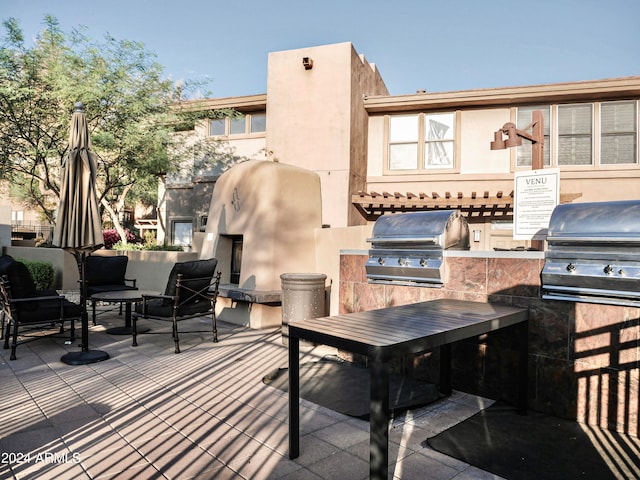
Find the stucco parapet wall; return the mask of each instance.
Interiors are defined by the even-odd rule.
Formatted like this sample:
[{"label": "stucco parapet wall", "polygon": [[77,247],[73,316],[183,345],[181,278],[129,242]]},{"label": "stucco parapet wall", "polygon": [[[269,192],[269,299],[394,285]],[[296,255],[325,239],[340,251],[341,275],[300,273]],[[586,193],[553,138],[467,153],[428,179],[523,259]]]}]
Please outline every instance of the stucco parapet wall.
[{"label": "stucco parapet wall", "polygon": [[[447,250],[443,252],[445,257],[485,258],[507,258],[520,259],[544,259],[544,252],[540,251],[514,251],[510,250],[506,251],[471,251]],[[351,249],[340,250],[340,255],[367,255],[369,254],[368,250],[363,250],[359,249],[355,250]]]}]

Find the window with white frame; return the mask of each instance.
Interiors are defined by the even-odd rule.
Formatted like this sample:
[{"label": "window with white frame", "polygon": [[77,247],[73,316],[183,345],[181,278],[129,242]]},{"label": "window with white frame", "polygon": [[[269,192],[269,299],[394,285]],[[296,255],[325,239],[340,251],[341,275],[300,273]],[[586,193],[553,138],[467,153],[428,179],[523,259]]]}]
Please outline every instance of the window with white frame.
[{"label": "window with white frame", "polygon": [[446,113],[442,114],[424,114],[425,138],[424,165],[424,169],[453,168],[454,164],[454,154],[455,122],[453,113]]},{"label": "window with white frame", "polygon": [[637,101],[616,101],[614,102],[604,102],[600,104],[600,164],[606,165],[629,164],[637,164]]},{"label": "window with white frame", "polygon": [[[516,123],[517,129],[525,131],[532,123],[533,112],[537,110],[541,111],[543,119],[543,134],[544,138],[543,151],[543,162],[544,166],[551,166],[551,139],[550,135],[551,127],[550,114],[551,110],[550,105],[544,105],[542,106],[533,106],[519,107],[517,110],[517,118]],[[526,138],[522,138],[523,144],[517,148],[516,159],[516,165],[519,167],[532,167],[532,142]],[[526,132],[531,133],[530,129]]]},{"label": "window with white frame", "polygon": [[394,115],[389,117],[388,146],[388,172],[432,170],[437,169],[450,169],[454,168],[455,136],[455,113],[401,115]]},{"label": "window with white frame", "polygon": [[389,120],[389,170],[416,170],[418,167],[418,149],[419,127],[419,115],[407,115],[405,116],[391,116]]},{"label": "window with white frame", "polygon": [[558,105],[558,145],[557,162],[559,166],[593,165],[593,104],[573,104],[571,105]]},{"label": "window with white frame", "polygon": [[192,242],[192,220],[176,220],[172,222],[172,235],[173,245],[187,246],[191,246]]},{"label": "window with white frame", "polygon": [[23,225],[24,215],[24,211],[18,210],[12,210],[11,213],[11,217],[12,225],[22,226]]}]

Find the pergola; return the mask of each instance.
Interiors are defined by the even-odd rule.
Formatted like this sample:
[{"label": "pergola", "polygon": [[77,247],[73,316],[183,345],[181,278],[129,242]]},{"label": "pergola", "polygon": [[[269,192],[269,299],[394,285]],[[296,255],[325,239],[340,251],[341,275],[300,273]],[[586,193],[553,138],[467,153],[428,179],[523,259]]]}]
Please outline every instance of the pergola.
[{"label": "pergola", "polygon": [[[505,220],[509,221],[513,219],[513,212],[514,192],[505,193],[501,191],[493,192],[486,191],[467,194],[461,192],[440,194],[436,191],[429,194],[422,192],[416,193],[361,192],[352,196],[352,203],[368,221],[374,221],[382,215],[389,213],[399,213],[445,209],[460,209],[470,222],[474,219]],[[570,203],[581,196],[581,193],[560,193],[560,203]]]}]

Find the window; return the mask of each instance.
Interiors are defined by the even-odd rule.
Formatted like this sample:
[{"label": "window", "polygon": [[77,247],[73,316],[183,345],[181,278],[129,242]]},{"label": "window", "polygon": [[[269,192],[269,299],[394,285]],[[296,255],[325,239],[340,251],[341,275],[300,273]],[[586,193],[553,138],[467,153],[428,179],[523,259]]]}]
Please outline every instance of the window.
[{"label": "window", "polygon": [[172,231],[173,245],[191,246],[192,242],[192,222],[180,220],[181,221],[172,221]]},{"label": "window", "polygon": [[12,209],[11,214],[12,225],[17,226],[21,226],[23,225],[24,215],[24,211],[17,211],[13,210]]},{"label": "window", "polygon": [[600,106],[600,129],[601,133],[600,144],[600,163],[605,165],[626,164],[633,164],[637,163],[637,118],[636,107],[637,103],[634,101],[622,101],[620,102],[603,102]]},{"label": "window", "polygon": [[[516,124],[518,129],[524,131],[532,122],[532,115],[534,111],[539,110],[542,112],[544,126],[543,131],[544,138],[543,157],[544,166],[551,166],[551,140],[550,133],[551,129],[550,114],[550,105],[544,106],[535,106],[519,107],[517,110],[517,117]],[[522,138],[523,144],[517,148],[516,159],[516,165],[519,167],[532,167],[532,142],[526,138]],[[531,134],[531,129],[526,131]]]},{"label": "window", "polygon": [[454,165],[455,113],[440,113],[435,114],[400,115],[389,117],[389,131],[388,170],[392,172],[440,169],[452,169]]},{"label": "window", "polygon": [[245,134],[246,130],[246,120],[243,116],[243,118],[230,118],[229,121],[230,125],[229,132],[230,135],[236,135]]},{"label": "window", "polygon": [[573,165],[593,165],[593,104],[576,104],[574,105],[562,105],[558,106],[558,166]]},{"label": "window", "polygon": [[226,122],[224,118],[222,119],[214,119],[210,120],[209,131],[209,136],[224,136],[226,133]]},{"label": "window", "polygon": [[258,134],[266,132],[266,114],[263,112],[247,114],[239,118],[233,118],[229,117],[210,120],[209,127],[209,136],[240,136],[252,134]]},{"label": "window", "polygon": [[454,155],[454,136],[455,131],[453,114],[436,114],[434,115],[425,115],[425,139],[424,168],[452,168]]},{"label": "window", "polygon": [[256,113],[250,115],[250,133],[261,133],[266,132],[266,113]]},{"label": "window", "polygon": [[394,116],[390,117],[389,130],[389,170],[413,170],[417,169],[418,149],[419,123],[419,118],[417,114],[410,116]]}]

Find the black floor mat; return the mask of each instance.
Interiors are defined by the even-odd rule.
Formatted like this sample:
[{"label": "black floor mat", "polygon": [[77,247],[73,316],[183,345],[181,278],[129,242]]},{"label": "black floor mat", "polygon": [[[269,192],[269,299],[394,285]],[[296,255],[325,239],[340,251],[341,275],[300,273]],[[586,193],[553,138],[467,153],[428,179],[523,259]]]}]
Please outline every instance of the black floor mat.
[{"label": "black floor mat", "polygon": [[[370,382],[370,373],[367,367],[342,360],[335,356],[328,356],[319,361],[300,364],[300,397],[333,410],[347,415],[364,419],[369,419]],[[435,385],[409,378],[391,375],[390,380],[390,409],[392,414],[397,414],[404,411],[431,403],[441,397]],[[263,377],[263,383],[288,392],[288,368],[281,368]]]},{"label": "black floor mat", "polygon": [[499,402],[427,441],[430,446],[440,452],[510,480],[554,480],[593,479],[604,480],[613,479],[640,478],[640,443],[637,437],[619,434],[568,420],[529,411],[528,415],[518,415],[515,408]]}]

